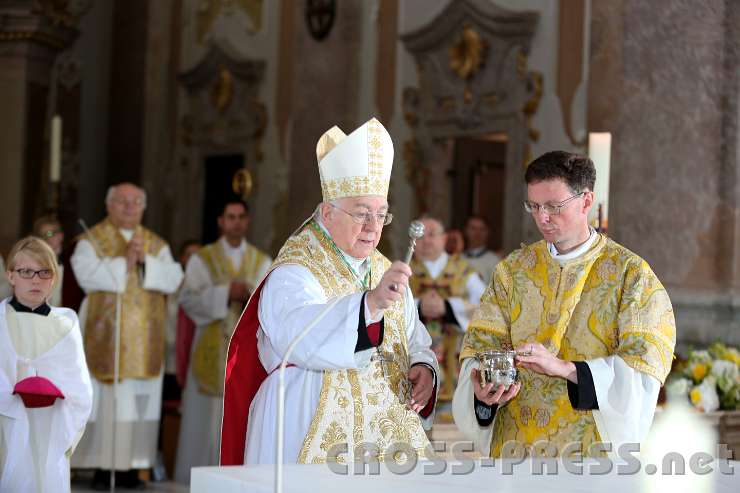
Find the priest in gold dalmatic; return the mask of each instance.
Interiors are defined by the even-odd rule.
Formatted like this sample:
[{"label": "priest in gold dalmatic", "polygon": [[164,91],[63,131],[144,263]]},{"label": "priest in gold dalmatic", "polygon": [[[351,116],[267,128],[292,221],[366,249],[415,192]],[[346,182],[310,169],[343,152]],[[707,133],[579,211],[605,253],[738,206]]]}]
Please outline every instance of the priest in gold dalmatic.
[{"label": "priest in gold dalmatic", "polygon": [[182,401],[182,422],[179,436],[175,480],[189,485],[191,467],[217,465],[219,457],[219,442],[221,423],[224,374],[229,339],[249,297],[272,263],[272,258],[245,240],[250,220],[250,213],[246,203],[236,197],[226,200],[218,220],[218,225],[222,235],[216,242],[203,246],[188,262],[180,299],[184,310],[197,326]]},{"label": "priest in gold dalmatic", "polygon": [[433,340],[433,347],[441,368],[441,380],[437,418],[437,422],[451,422],[450,402],[454,392],[459,371],[458,358],[462,337],[485,289],[485,285],[476,271],[459,255],[448,255],[445,250],[447,235],[441,220],[431,216],[421,217],[420,221],[424,226],[424,236],[418,239],[414,256],[410,265],[412,269],[411,288],[415,298],[421,319],[427,328]]},{"label": "priest in gold dalmatic", "polygon": [[[94,480],[94,487],[103,487],[108,484],[108,472],[113,466],[118,471],[128,471],[117,476],[116,484],[129,487],[140,487],[137,471],[155,466],[162,393],[165,336],[166,296],[177,290],[183,278],[182,267],[173,259],[169,245],[160,237],[140,224],[146,205],[146,195],[143,189],[131,183],[123,183],[110,188],[106,197],[107,217],[80,237],[71,258],[72,269],[76,279],[86,296],[80,309],[80,319],[87,362],[92,376],[94,398],[93,409],[88,428],[72,459],[72,467],[100,468]],[[120,295],[120,357],[118,394],[114,400],[114,363],[117,302]],[[112,428],[114,415],[116,429],[115,454],[111,453],[113,445]],[[117,403],[115,415],[113,411],[113,402]],[[110,463],[114,454],[115,464]]]},{"label": "priest in gold dalmatic", "polygon": [[[470,325],[462,347],[460,380],[453,402],[454,419],[462,430],[475,439],[481,451],[495,457],[529,453],[602,455],[627,443],[641,443],[651,427],[659,390],[671,367],[676,334],[673,310],[667,292],[644,259],[589,227],[588,214],[594,199],[595,167],[588,157],[554,150],[536,159],[526,169],[527,197],[523,207],[532,215],[544,239],[515,251],[496,266],[493,278]],[[519,369],[519,381],[508,388],[480,384],[475,355],[483,350],[513,348],[517,351],[516,362]]]},{"label": "priest in gold dalmatic", "polygon": [[312,215],[284,244],[264,281],[255,290],[230,341],[226,371],[221,450],[221,465],[268,463],[276,462],[276,424],[279,366],[290,343],[327,308],[328,312],[296,346],[286,370],[284,463],[316,463],[353,459],[357,446],[382,459],[393,444],[402,444],[406,452],[424,454],[429,444],[423,428],[433,419],[437,365],[426,328],[418,319],[408,282],[412,270],[402,262],[391,263],[376,249],[384,225],[391,222],[387,199],[394,150],[389,134],[377,119],[371,119],[347,136],[335,126],[322,136],[316,148],[324,200]]}]

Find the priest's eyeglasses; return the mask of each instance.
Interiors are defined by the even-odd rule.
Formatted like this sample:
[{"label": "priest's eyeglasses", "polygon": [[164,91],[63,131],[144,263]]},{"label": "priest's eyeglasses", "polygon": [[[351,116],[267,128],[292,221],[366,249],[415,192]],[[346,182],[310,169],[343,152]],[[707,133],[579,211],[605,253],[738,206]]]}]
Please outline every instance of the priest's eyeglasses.
[{"label": "priest's eyeglasses", "polygon": [[562,208],[570,202],[586,193],[584,190],[582,192],[575,194],[561,202],[557,203],[540,204],[529,201],[524,201],[523,203],[525,211],[532,214],[535,214],[541,211],[545,212],[549,216],[557,215],[561,213]]},{"label": "priest's eyeglasses", "polygon": [[27,268],[23,268],[19,269],[15,269],[15,273],[16,271],[22,279],[33,279],[37,274],[40,279],[47,280],[53,278],[53,272],[51,269],[47,269],[35,270]]},{"label": "priest's eyeglasses", "polygon": [[356,224],[361,224],[366,225],[371,223],[371,221],[375,223],[380,223],[383,225],[387,225],[391,223],[393,216],[391,213],[382,213],[374,214],[369,212],[359,213],[353,213],[345,210],[333,204],[329,204],[333,207],[349,215]]}]

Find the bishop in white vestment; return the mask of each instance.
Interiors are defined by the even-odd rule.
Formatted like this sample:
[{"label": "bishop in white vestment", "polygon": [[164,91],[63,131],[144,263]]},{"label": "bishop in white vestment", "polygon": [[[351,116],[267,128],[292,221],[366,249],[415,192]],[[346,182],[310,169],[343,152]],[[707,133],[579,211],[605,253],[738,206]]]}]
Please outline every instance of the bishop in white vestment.
[{"label": "bishop in white vestment", "polygon": [[316,145],[324,200],[313,215],[285,243],[266,278],[253,295],[230,342],[226,374],[221,465],[276,462],[276,421],[279,366],[290,344],[325,308],[330,310],[295,348],[286,370],[284,463],[318,463],[353,458],[356,447],[368,443],[380,459],[392,443],[400,443],[423,455],[429,445],[423,428],[431,425],[436,397],[437,362],[430,348],[431,339],[418,318],[408,282],[412,270],[402,262],[391,263],[376,250],[383,226],[391,220],[386,199],[393,156],[391,137],[377,120],[372,119],[347,136],[336,127],[325,133]]}]

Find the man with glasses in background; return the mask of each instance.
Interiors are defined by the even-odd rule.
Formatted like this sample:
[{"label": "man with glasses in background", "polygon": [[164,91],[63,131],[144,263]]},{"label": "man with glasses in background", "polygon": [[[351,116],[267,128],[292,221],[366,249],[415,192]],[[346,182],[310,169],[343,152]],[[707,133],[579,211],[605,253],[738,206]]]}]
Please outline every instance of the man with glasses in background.
[{"label": "man with glasses in background", "polygon": [[284,244],[264,281],[255,290],[230,341],[224,389],[224,413],[221,440],[221,465],[276,463],[276,424],[278,393],[278,369],[289,345],[323,310],[328,310],[290,355],[285,373],[284,463],[320,463],[337,460],[338,456],[351,463],[357,450],[370,443],[379,458],[394,442],[418,452],[430,445],[421,424],[431,425],[437,367],[427,331],[418,319],[408,282],[412,271],[404,262],[390,262],[376,249],[384,226],[391,222],[387,199],[394,150],[389,134],[377,119],[372,119],[347,136],[336,126],[325,133],[316,144],[323,200],[314,213]]},{"label": "man with glasses in background", "polygon": [[[518,249],[499,263],[466,334],[461,355],[462,370],[452,409],[459,428],[475,439],[482,453],[495,457],[525,454],[571,455],[581,453],[587,456],[603,455],[610,444],[614,452],[624,443],[639,443],[645,439],[651,425],[659,391],[671,367],[675,338],[675,322],[669,296],[644,259],[589,227],[588,214],[594,200],[595,167],[588,157],[561,151],[548,152],[532,162],[526,170],[527,196],[524,207],[532,216],[544,240]],[[475,354],[484,350],[515,349],[520,380],[507,388],[480,384]]]},{"label": "man with glasses in background", "polygon": [[[94,399],[92,415],[84,436],[72,459],[72,467],[98,469],[92,484],[95,489],[107,489],[112,456],[112,428],[114,415],[116,428],[115,469],[122,472],[117,475],[117,484],[126,487],[142,487],[137,470],[155,466],[161,406],[165,345],[166,295],[176,292],[183,278],[182,267],[173,259],[169,246],[164,240],[141,224],[146,205],[146,192],[132,183],[123,183],[109,188],[106,198],[107,217],[80,237],[71,258],[71,266],[77,281],[86,294],[80,309],[80,319],[87,362],[92,376]],[[114,401],[113,388],[117,301],[120,295],[120,355],[118,392]],[[113,414],[113,404],[116,400],[117,412]]]}]

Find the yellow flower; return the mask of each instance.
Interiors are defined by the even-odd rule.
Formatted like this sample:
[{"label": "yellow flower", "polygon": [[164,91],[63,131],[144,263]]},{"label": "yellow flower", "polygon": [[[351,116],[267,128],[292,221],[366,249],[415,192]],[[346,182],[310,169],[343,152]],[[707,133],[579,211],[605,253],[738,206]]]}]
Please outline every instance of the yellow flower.
[{"label": "yellow flower", "polygon": [[695,381],[699,382],[706,376],[708,369],[706,365],[701,363],[697,363],[692,370],[692,375]]},{"label": "yellow flower", "polygon": [[701,401],[701,393],[698,387],[693,389],[692,389],[690,393],[690,397],[692,404],[696,405],[697,404]]}]

